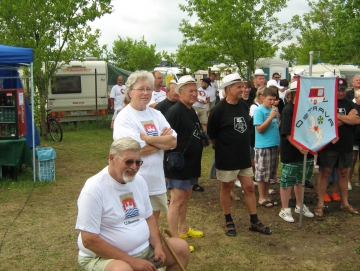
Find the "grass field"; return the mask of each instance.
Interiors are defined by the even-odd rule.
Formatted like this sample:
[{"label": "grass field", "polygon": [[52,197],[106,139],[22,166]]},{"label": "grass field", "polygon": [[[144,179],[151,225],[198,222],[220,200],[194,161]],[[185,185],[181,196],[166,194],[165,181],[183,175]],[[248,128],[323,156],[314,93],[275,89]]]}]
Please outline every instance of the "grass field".
[{"label": "grass field", "polygon": [[[208,179],[210,162],[213,154],[211,147],[206,147],[203,154],[201,185],[205,187],[205,192],[194,192],[188,212],[189,225],[197,229],[203,230],[205,234],[204,238],[188,240],[189,244],[194,245],[196,250],[191,254],[191,260],[187,270],[199,271],[204,270],[330,270],[360,270],[360,217],[350,215],[339,210],[339,203],[329,203],[322,218],[304,219],[302,228],[298,228],[298,215],[294,214],[297,223],[285,223],[278,215],[280,207],[268,209],[257,207],[260,220],[272,229],[273,235],[267,236],[248,231],[249,219],[240,188],[233,189],[241,197],[241,201],[233,201],[232,212],[237,228],[238,236],[233,238],[224,235],[224,221],[219,202],[219,181]],[[32,183],[32,172],[30,168],[23,169],[17,182],[7,178],[0,180],[0,270],[81,270],[77,263],[77,240],[78,232],[74,229],[77,213],[76,201],[86,179],[98,172],[107,164],[109,147],[112,141],[112,133],[108,123],[104,124],[73,127],[65,127],[64,140],[59,143],[42,139],[41,147],[50,146],[54,148],[57,154],[55,161],[56,173],[56,181]],[[350,203],[360,209],[359,186],[349,192]],[[312,210],[316,204],[316,189],[305,189],[305,196],[313,200],[313,204],[308,205]],[[160,228],[166,228],[166,218],[163,214],[160,219]],[[279,185],[272,185],[278,194],[273,197],[279,201]],[[314,172],[315,185],[318,172]]]}]

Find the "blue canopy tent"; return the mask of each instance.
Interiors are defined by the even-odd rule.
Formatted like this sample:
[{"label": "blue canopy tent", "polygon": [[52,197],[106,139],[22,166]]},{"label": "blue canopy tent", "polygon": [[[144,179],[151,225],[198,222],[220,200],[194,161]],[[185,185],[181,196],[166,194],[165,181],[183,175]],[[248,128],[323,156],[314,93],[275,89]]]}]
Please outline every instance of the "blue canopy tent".
[{"label": "blue canopy tent", "polygon": [[[16,47],[3,45],[0,44],[0,80],[4,88],[22,88],[22,86],[17,68],[20,66],[30,66],[30,81],[31,103],[33,106],[34,100],[33,70],[33,49],[27,48]],[[33,152],[33,181],[36,182],[35,157],[35,146],[40,145],[40,142],[35,125],[34,116],[34,107],[30,110],[26,101],[27,108],[26,110],[27,116],[27,134],[26,138]],[[28,120],[29,116],[32,120]]]}]

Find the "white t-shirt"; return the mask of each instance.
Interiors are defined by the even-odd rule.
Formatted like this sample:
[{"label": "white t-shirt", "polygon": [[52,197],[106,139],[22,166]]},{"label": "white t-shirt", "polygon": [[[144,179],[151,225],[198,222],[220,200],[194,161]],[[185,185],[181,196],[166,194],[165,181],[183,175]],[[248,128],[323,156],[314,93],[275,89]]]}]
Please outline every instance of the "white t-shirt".
[{"label": "white t-shirt", "polygon": [[[209,96],[209,91],[210,85],[205,91],[201,86],[198,90],[198,92],[197,99],[199,99],[205,101]],[[192,105],[195,107],[203,108],[206,108],[206,104],[202,103],[201,103],[197,101],[198,102],[196,102]]]},{"label": "white t-shirt", "polygon": [[210,98],[210,102],[212,102],[216,100],[216,90],[214,86],[212,85],[214,83],[211,83],[211,84],[208,88],[208,93]]},{"label": "white t-shirt", "polygon": [[[162,130],[166,127],[170,127],[170,125],[160,111],[152,108],[146,107],[146,109],[142,111],[136,110],[129,104],[118,114],[115,120],[113,130],[113,139],[115,140],[119,138],[128,136],[139,142],[142,148],[146,145],[145,141],[141,140],[140,133],[155,136],[160,136]],[[148,186],[150,195],[156,195],[166,193],[166,187],[163,166],[164,150],[160,150],[155,153],[146,156],[142,156],[143,164],[140,168],[139,173],[145,180]],[[173,136],[177,139],[177,133],[173,130]]]},{"label": "white t-shirt", "polygon": [[153,90],[152,93],[152,97],[149,103],[147,104],[150,105],[155,103],[157,104],[162,101],[166,99],[166,92],[164,90],[160,89],[160,91],[156,92],[158,91]]},{"label": "white t-shirt", "polygon": [[[97,234],[108,243],[131,255],[138,253],[146,248],[149,244],[150,231],[146,219],[152,215],[152,209],[148,193],[147,185],[141,176],[137,174],[134,181],[126,184],[121,184],[112,178],[108,172],[108,166],[87,180],[81,192],[77,202],[78,208],[78,214],[75,229]],[[78,239],[79,255],[94,257],[96,254],[90,250],[85,248],[82,242],[81,233],[79,233]]]},{"label": "white t-shirt", "polygon": [[255,113],[256,107],[257,109],[260,104],[257,102],[256,103],[251,105],[250,108],[249,113],[250,117],[253,117],[254,115],[254,111]]},{"label": "white t-shirt", "polygon": [[111,90],[110,97],[110,98],[114,98],[114,109],[116,109],[122,105],[124,99],[125,93],[125,85],[120,86],[118,85],[114,85]]}]

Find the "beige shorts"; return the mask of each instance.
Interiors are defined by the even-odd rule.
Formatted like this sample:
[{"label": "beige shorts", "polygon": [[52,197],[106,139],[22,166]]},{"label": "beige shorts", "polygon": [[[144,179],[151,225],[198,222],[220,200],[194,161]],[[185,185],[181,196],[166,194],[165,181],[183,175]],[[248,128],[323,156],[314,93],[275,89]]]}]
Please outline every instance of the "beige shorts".
[{"label": "beige shorts", "polygon": [[[106,267],[110,262],[114,260],[115,259],[105,259],[98,256],[94,257],[88,257],[78,256],[78,262],[79,264],[84,270],[89,271],[104,271]],[[154,250],[150,245],[142,251],[132,256],[132,257],[149,260],[150,259],[154,257]]]},{"label": "beige shorts", "polygon": [[253,177],[253,171],[251,167],[247,168],[238,170],[222,170],[216,169],[216,173],[217,179],[223,182],[228,182],[226,183],[233,181],[238,177],[236,176],[245,177]]},{"label": "beige shorts", "polygon": [[207,107],[203,108],[197,107],[193,107],[197,113],[201,124],[207,124],[208,120],[207,113]]},{"label": "beige shorts", "polygon": [[208,103],[207,106],[207,110],[210,111],[211,111],[211,109],[215,106],[216,102],[216,100],[213,101]]},{"label": "beige shorts", "polygon": [[167,196],[167,194],[165,193],[161,194],[155,195],[150,196],[150,201],[154,212],[155,211],[161,211],[165,213],[166,214],[168,213]]}]

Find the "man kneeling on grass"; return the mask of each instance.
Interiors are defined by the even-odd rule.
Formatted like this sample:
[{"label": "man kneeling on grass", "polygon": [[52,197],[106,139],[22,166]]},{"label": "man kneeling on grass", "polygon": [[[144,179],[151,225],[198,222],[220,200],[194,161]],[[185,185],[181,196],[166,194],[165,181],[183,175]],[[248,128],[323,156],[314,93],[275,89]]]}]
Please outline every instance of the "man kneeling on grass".
[{"label": "man kneeling on grass", "polygon": [[[141,148],[139,143],[129,137],[124,137],[113,142],[110,148],[109,165],[100,172],[87,180],[80,194],[78,201],[78,215],[76,225],[76,229],[80,230],[78,241],[79,252],[78,263],[86,270],[120,270],[124,271],[143,270],[149,270],[156,271],[159,266],[167,266],[167,270],[180,270],[179,266],[167,247],[163,246],[158,227],[151,205],[147,186],[143,178],[136,174],[143,162],[141,158]],[[179,238],[169,238],[168,240],[174,249],[184,267],[186,267],[189,261],[190,253],[187,242]]]}]

